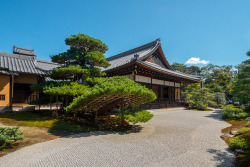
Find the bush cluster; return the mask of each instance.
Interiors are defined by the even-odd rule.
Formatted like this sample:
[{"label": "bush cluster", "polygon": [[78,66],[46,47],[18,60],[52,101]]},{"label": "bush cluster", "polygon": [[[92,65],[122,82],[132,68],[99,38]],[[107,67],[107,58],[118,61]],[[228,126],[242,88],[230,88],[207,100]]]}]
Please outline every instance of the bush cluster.
[{"label": "bush cluster", "polygon": [[228,140],[230,141],[229,142],[228,144],[230,149],[234,150],[237,149],[244,149],[242,150],[250,149],[250,142],[244,138],[240,139],[242,138],[232,138]]},{"label": "bush cluster", "polygon": [[120,112],[117,116],[118,119],[122,117],[122,113],[123,111],[124,117],[124,118],[130,122],[133,122],[131,123],[135,124],[139,122],[146,122],[150,120],[150,118],[151,120],[153,116],[154,115],[149,112],[148,111],[137,108],[126,108],[122,110],[122,112]]},{"label": "bush cluster", "polygon": [[223,117],[230,118],[243,118],[247,116],[247,113],[246,112],[242,112],[244,111],[240,108],[233,107],[235,106],[231,104],[229,105],[221,107],[225,110],[222,112]]},{"label": "bush cluster", "polygon": [[23,140],[25,138],[22,136],[23,132],[18,132],[19,128],[20,127],[13,127],[15,128],[7,127],[0,127],[0,147],[10,147],[12,143],[13,143],[19,140]]},{"label": "bush cluster", "polygon": [[246,127],[244,127],[240,128],[237,132],[236,135],[239,135],[244,134],[250,132],[250,128]]},{"label": "bush cluster", "polygon": [[200,101],[196,101],[191,103],[191,107],[199,110],[204,111],[207,109],[208,105],[207,103],[204,103]]}]

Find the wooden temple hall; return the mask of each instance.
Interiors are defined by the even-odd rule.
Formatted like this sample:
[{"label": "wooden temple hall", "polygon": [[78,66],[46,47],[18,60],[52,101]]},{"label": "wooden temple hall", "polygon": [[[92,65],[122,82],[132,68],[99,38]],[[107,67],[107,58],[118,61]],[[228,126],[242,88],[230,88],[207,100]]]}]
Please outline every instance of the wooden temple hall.
[{"label": "wooden temple hall", "polygon": [[[111,66],[102,70],[106,72],[108,76],[115,76],[120,75],[127,76],[131,79],[153,90],[157,96],[157,99],[153,102],[149,104],[145,104],[140,107],[147,108],[160,108],[180,106],[184,104],[181,98],[181,93],[180,89],[181,83],[194,83],[201,82],[201,77],[189,75],[173,70],[173,69],[168,62],[165,57],[162,50],[160,40],[158,39],[155,41],[108,58],[106,59],[110,62]],[[30,89],[30,85],[43,82],[48,79],[48,75],[51,70],[60,66],[61,65],[48,61],[37,59],[34,50],[22,48],[14,46],[13,49],[13,53],[0,52],[0,110],[7,110],[15,106],[27,105],[28,102],[39,98],[38,92],[32,92]]]},{"label": "wooden temple hall", "polygon": [[146,109],[155,108],[177,107],[185,105],[185,101],[181,99],[181,83],[197,83],[201,82],[201,77],[197,76],[190,75],[174,70],[166,59],[161,47],[160,38],[152,42],[125,52],[119,54],[106,59],[110,62],[111,66],[102,70],[107,73],[107,76],[128,76],[130,79],[134,80],[142,85],[144,85],[148,88],[153,90],[157,97],[155,101],[149,104],[145,104],[139,107]]}]

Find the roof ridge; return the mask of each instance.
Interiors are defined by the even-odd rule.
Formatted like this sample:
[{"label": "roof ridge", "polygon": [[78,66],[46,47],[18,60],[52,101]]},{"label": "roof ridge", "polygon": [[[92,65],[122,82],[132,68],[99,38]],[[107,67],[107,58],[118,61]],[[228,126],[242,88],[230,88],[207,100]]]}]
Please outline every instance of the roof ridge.
[{"label": "roof ridge", "polygon": [[58,65],[58,63],[53,63],[55,62],[45,60],[37,59],[35,60],[38,62],[42,62],[52,64]]},{"label": "roof ridge", "polygon": [[[20,54],[11,53],[3,52],[0,51],[0,56],[7,57],[17,58],[27,60],[35,60],[33,56],[26,55]],[[1,54],[2,53],[4,54]]]},{"label": "roof ridge", "polygon": [[13,48],[17,48],[29,51],[34,51],[34,49],[31,49],[19,47],[14,45]]},{"label": "roof ridge", "polygon": [[140,46],[129,50],[118,54],[107,58],[107,61],[110,61],[124,56],[129,54],[140,50],[144,48],[146,48],[153,45],[153,44],[156,45],[160,42],[160,38],[156,39],[156,40],[146,44]]}]

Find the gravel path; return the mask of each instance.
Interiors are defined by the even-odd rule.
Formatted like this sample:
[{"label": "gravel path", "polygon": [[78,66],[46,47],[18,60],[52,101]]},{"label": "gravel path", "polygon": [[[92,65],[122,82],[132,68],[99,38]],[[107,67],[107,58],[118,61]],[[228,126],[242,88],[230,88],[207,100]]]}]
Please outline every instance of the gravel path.
[{"label": "gravel path", "polygon": [[119,133],[102,132],[84,133],[61,138],[27,147],[0,158],[0,167],[18,167],[29,166],[40,167],[44,166],[53,167],[81,167],[85,166],[102,167],[110,167],[114,166],[125,167],[145,167],[150,166],[161,167],[172,167],[176,166],[183,167],[185,166],[196,167],[224,166],[223,167],[231,166],[234,159],[233,154],[227,150],[227,146],[225,142],[220,139],[221,129],[230,126],[220,119],[221,115],[219,111],[208,112],[196,111],[181,110],[177,111],[156,112],[154,118],[146,124],[142,124],[143,128],[140,132],[127,134]]}]

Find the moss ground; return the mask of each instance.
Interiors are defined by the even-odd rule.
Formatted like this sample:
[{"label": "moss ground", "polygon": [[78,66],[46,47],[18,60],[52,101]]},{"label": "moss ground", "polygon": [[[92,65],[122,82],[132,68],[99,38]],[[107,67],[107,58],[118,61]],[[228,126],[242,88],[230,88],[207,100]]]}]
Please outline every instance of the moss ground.
[{"label": "moss ground", "polygon": [[[227,123],[231,124],[231,126],[224,129],[223,128],[221,132],[225,134],[229,134],[231,130],[236,129],[246,128],[245,127],[247,123],[248,122],[243,119],[227,118],[228,119],[224,119]],[[250,150],[246,150],[244,154],[239,154],[236,156],[236,160],[235,167],[246,167],[250,166]],[[235,136],[239,138],[244,138],[248,140],[250,143],[250,132],[248,132],[241,134]],[[225,141],[227,143],[229,142],[229,138],[226,138]]]},{"label": "moss ground", "polygon": [[31,112],[9,113],[4,113],[0,114],[0,126],[8,126],[12,127],[14,126],[18,126],[21,128],[18,130],[24,132],[23,137],[24,135],[25,139],[21,141],[19,141],[14,144],[9,148],[4,148],[0,149],[0,157],[5,155],[10,152],[12,152],[18,149],[34,144],[51,140],[68,135],[77,133],[81,132],[85,132],[94,131],[95,129],[91,127],[81,125],[76,123],[72,121],[67,121],[62,119],[54,118],[48,116],[47,113],[43,113],[42,111],[38,113]]}]

